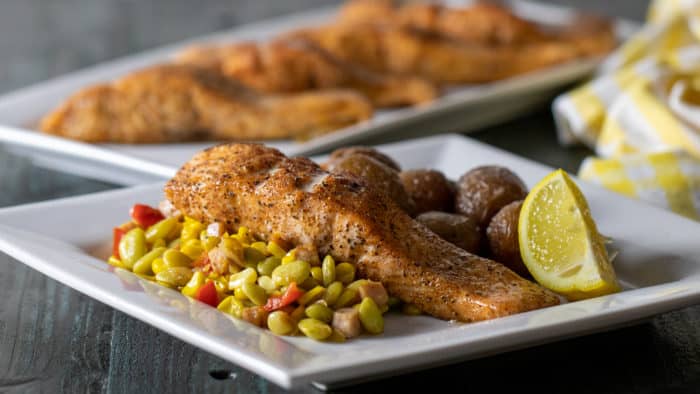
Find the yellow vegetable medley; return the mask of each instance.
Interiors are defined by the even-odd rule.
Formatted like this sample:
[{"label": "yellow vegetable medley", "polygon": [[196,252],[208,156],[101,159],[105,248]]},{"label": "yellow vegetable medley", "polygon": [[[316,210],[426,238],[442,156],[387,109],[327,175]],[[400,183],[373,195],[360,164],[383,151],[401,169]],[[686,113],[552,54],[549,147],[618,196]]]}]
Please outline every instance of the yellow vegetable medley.
[{"label": "yellow vegetable medley", "polygon": [[[390,307],[400,305],[398,299],[389,296],[381,283],[357,278],[354,264],[347,262],[336,262],[330,255],[320,259],[317,253],[301,248],[287,248],[282,241],[261,241],[252,236],[246,227],[242,227],[234,234],[227,234],[218,222],[207,225],[188,217],[165,217],[156,209],[137,204],[131,211],[132,220],[115,229],[113,254],[108,261],[111,265],[128,270],[142,277],[179,291],[183,294],[208,304],[236,318],[242,319],[280,335],[303,335],[317,340],[340,341],[365,333],[378,334],[384,331],[384,314]],[[403,305],[404,313],[415,314],[421,313],[413,305]],[[144,210],[151,215],[141,214]]]}]

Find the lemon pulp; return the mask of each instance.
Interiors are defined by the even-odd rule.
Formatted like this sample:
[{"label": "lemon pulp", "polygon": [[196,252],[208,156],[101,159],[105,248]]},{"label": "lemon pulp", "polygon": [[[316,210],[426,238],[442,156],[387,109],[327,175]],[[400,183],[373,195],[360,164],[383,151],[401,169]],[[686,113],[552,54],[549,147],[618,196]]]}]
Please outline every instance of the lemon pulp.
[{"label": "lemon pulp", "polygon": [[519,240],[523,261],[532,275],[540,284],[573,300],[593,297],[619,291],[615,273],[604,245],[604,239],[598,232],[597,227],[592,218],[586,199],[571,178],[562,170],[557,170],[546,177],[535,186],[524,201],[519,220]]}]

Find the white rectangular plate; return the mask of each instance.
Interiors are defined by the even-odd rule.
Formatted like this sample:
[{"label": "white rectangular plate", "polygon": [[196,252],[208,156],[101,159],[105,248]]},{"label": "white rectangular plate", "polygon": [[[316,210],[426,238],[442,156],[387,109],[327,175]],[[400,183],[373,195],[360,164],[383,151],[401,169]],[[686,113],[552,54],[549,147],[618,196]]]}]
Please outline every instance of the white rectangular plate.
[{"label": "white rectangular plate", "polygon": [[[102,64],[29,87],[0,97],[0,143],[6,143],[14,150],[32,157],[41,165],[82,175],[124,184],[142,183],[162,176],[164,168],[178,167],[195,153],[212,143],[197,143],[153,145],[108,144],[93,146],[77,142],[66,141],[39,133],[34,130],[39,119],[76,91],[91,84],[112,80],[131,71],[153,64],[167,61],[183,47],[196,43],[210,43],[243,40],[265,40],[279,33],[300,27],[327,23],[336,12],[336,8],[328,8],[254,24],[156,49]],[[275,141],[270,144],[293,156],[314,154],[340,146],[359,142],[372,143],[454,131],[466,132],[515,117],[551,98],[558,89],[591,73],[597,64],[596,58],[577,61],[494,83],[468,86],[452,90],[447,94],[431,103],[423,106],[379,111],[371,120],[301,143],[286,141]],[[567,8],[515,0],[512,5],[518,13],[529,19],[549,24],[564,24],[572,18],[574,11]],[[622,39],[636,29],[636,24],[624,21],[617,21],[618,36]],[[415,125],[412,129],[421,132],[407,133],[407,124]],[[470,0],[453,1],[463,5]]]},{"label": "white rectangular plate", "polygon": [[[618,294],[557,306],[485,322],[466,324],[451,323],[425,316],[388,315],[384,335],[365,336],[340,344],[321,343],[302,337],[279,337],[244,322],[230,318],[214,309],[189,299],[176,292],[142,280],[130,273],[119,270],[115,272],[102,260],[109,251],[112,227],[124,221],[130,206],[137,202],[155,204],[162,199],[162,183],[0,210],[0,250],[59,281],[192,344],[248,369],[286,388],[314,382],[326,385],[393,374],[496,353],[607,329],[696,303],[700,300],[700,256],[697,252],[697,241],[700,237],[700,224],[579,181],[601,231],[615,240],[613,247],[621,252],[614,264],[626,290]],[[436,168],[454,180],[474,166],[496,163],[514,169],[531,187],[553,169],[459,136],[439,136],[381,147],[405,168]],[[74,225],[76,218],[91,218]]]}]

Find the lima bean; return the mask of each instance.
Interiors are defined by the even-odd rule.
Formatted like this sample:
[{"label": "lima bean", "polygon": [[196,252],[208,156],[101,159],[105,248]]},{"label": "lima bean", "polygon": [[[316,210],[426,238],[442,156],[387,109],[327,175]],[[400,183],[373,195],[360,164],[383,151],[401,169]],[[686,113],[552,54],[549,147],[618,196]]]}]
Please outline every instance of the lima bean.
[{"label": "lima bean", "polygon": [[173,217],[162,220],[152,225],[148,229],[145,233],[146,239],[149,243],[153,243],[159,240],[165,240],[166,238],[171,232],[178,222],[178,218]]},{"label": "lima bean", "polygon": [[283,311],[274,311],[268,315],[267,321],[267,325],[270,330],[274,333],[280,335],[287,335],[292,333],[295,329],[294,323],[293,319],[289,315],[289,314]]},{"label": "lima bean", "polygon": [[325,302],[329,305],[334,305],[343,292],[343,285],[340,281],[335,281],[328,286],[324,297]]},{"label": "lima bean", "polygon": [[265,259],[257,264],[257,270],[260,275],[270,276],[276,267],[277,268],[281,263],[281,259],[277,257],[271,256]]},{"label": "lima bean", "polygon": [[321,321],[325,323],[330,323],[333,318],[333,311],[329,308],[321,303],[317,303],[309,306],[305,309],[305,314],[309,317]]},{"label": "lima bean", "polygon": [[302,295],[298,300],[299,305],[307,305],[323,297],[326,292],[325,288],[321,286],[316,286]]},{"label": "lima bean", "polygon": [[344,262],[339,264],[335,268],[335,273],[336,279],[346,285],[354,281],[355,273],[355,266],[352,264]]},{"label": "lima bean", "polygon": [[323,272],[321,267],[315,266],[311,268],[311,275],[317,282],[322,283],[323,283]]},{"label": "lima bean", "polygon": [[241,288],[247,297],[249,299],[256,305],[260,306],[266,303],[268,298],[265,290],[261,287],[254,283],[243,283]]},{"label": "lima bean", "polygon": [[336,302],[332,305],[335,309],[339,309],[353,304],[359,299],[359,295],[357,291],[352,289],[346,288],[338,298]]},{"label": "lima bean", "polygon": [[140,228],[137,227],[124,234],[118,246],[120,257],[123,264],[130,269],[132,268],[136,261],[146,254],[148,250],[147,243],[144,231]]},{"label": "lima bean", "polygon": [[139,274],[145,275],[149,275],[153,274],[152,268],[152,264],[155,259],[160,257],[166,251],[166,247],[157,247],[152,250],[144,255],[135,262],[133,266],[133,272]]},{"label": "lima bean", "polygon": [[155,276],[156,281],[169,287],[176,287],[185,286],[192,277],[193,273],[191,269],[187,267],[171,267],[159,273]]},{"label": "lima bean", "polygon": [[363,299],[359,306],[359,317],[363,327],[366,331],[372,334],[381,334],[384,330],[384,322],[382,314],[375,302],[370,298],[368,297]]},{"label": "lima bean", "polygon": [[189,268],[191,264],[192,260],[186,255],[179,251],[175,249],[169,249],[163,253],[162,257],[163,261],[168,268],[179,267],[185,267]]},{"label": "lima bean", "polygon": [[257,279],[257,271],[252,268],[247,268],[239,272],[230,276],[228,286],[230,291],[240,287],[245,283],[255,283]]},{"label": "lima bean", "polygon": [[329,255],[324,258],[322,265],[322,272],[323,282],[324,286],[328,286],[336,280],[336,267],[334,259]]},{"label": "lima bean", "polygon": [[272,273],[272,278],[277,286],[286,286],[293,282],[300,284],[304,282],[310,275],[310,265],[306,262],[297,260],[278,266]]},{"label": "lima bean", "polygon": [[303,334],[313,339],[318,340],[323,340],[331,336],[332,332],[332,328],[327,324],[321,321],[311,318],[307,318],[302,320],[298,323],[298,327]]}]

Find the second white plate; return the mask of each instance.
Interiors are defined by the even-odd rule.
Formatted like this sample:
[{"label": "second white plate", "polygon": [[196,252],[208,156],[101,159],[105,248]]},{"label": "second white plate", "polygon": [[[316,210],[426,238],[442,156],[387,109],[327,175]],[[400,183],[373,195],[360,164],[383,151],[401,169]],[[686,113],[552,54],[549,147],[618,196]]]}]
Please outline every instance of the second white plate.
[{"label": "second white plate", "polygon": [[[161,177],[171,169],[179,167],[196,152],[212,144],[122,145],[94,145],[60,140],[34,131],[39,119],[72,93],[88,85],[114,79],[131,71],[153,64],[167,61],[184,47],[196,43],[226,42],[240,40],[265,40],[282,32],[303,26],[323,24],[331,19],[337,9],[329,8],[270,20],[152,50],[95,66],[0,97],[0,141],[16,152],[34,158],[40,165],[81,175],[122,184],[139,184]],[[319,153],[339,146],[359,143],[370,144],[438,133],[466,132],[511,119],[545,102],[555,94],[558,89],[591,73],[597,64],[596,58],[569,63],[510,79],[487,84],[460,87],[424,106],[380,111],[368,121],[301,143],[290,141],[277,141],[269,143],[291,155],[307,155]],[[516,12],[529,19],[549,24],[564,24],[575,15],[575,11],[569,8],[517,0],[513,0],[512,4]],[[623,39],[636,29],[636,24],[621,20],[616,22],[619,37]],[[454,4],[467,4],[470,0],[459,0]]]}]

